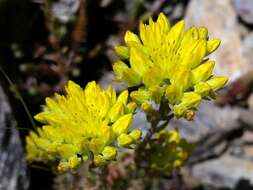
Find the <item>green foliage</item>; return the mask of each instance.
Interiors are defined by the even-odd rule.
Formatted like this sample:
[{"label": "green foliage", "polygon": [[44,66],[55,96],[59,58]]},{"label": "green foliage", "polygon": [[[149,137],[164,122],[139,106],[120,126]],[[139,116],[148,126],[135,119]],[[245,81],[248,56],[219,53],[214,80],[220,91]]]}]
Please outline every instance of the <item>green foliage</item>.
[{"label": "green foliage", "polygon": [[153,138],[147,151],[148,151],[150,156],[148,160],[149,162],[150,167],[155,171],[165,173],[169,175],[171,174],[174,169],[178,168],[183,165],[184,162],[192,151],[194,147],[194,145],[188,143],[185,139],[181,138],[180,134],[178,130],[175,129],[170,131],[166,130],[163,130],[154,135],[154,138]]}]

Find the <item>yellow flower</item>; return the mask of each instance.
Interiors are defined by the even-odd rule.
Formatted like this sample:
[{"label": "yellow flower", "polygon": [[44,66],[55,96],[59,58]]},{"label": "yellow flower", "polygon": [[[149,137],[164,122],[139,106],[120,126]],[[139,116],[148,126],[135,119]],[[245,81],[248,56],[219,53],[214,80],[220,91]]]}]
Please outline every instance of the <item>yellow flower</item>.
[{"label": "yellow flower", "polygon": [[54,161],[60,162],[57,167],[59,171],[64,171],[74,169],[78,167],[82,161],[92,158],[94,163],[98,166],[102,165],[116,158],[119,146],[127,144],[122,142],[122,136],[126,136],[129,138],[127,146],[136,143],[140,136],[140,132],[134,130],[131,134],[130,128],[132,123],[133,113],[136,106],[132,103],[128,103],[128,92],[124,91],[117,98],[115,90],[110,87],[106,90],[102,90],[95,82],[90,82],[84,90],[78,85],[73,82],[69,81],[66,87],[66,96],[55,94],[55,99],[47,98],[44,111],[36,115],[35,119],[45,124],[42,128],[37,128],[37,131],[32,131],[26,138],[27,145],[26,146],[28,161],[41,161],[45,162]]},{"label": "yellow flower", "polygon": [[[125,81],[130,86],[143,85],[139,90],[131,93],[131,97],[136,103],[141,104],[147,101],[153,101],[158,104],[164,96],[175,112],[174,107],[180,112],[176,113],[177,117],[185,117],[190,115],[194,115],[194,111],[201,101],[202,97],[214,97],[216,91],[223,87],[227,81],[227,77],[213,77],[212,74],[215,62],[211,60],[209,60],[207,56],[216,50],[220,44],[220,39],[208,39],[208,30],[204,27],[192,27],[185,31],[184,21],[180,21],[171,27],[169,21],[162,12],[155,23],[150,17],[148,24],[140,23],[140,38],[135,34],[129,31],[126,32],[125,37],[126,46],[119,46],[115,47],[116,52],[121,60],[117,61],[113,66],[114,72],[118,81]],[[129,66],[124,63],[124,59],[129,61]],[[189,96],[188,93],[196,93],[192,96]],[[186,106],[188,100],[195,104],[190,103]],[[197,94],[201,97],[196,99]],[[194,101],[190,98],[194,97]]]}]

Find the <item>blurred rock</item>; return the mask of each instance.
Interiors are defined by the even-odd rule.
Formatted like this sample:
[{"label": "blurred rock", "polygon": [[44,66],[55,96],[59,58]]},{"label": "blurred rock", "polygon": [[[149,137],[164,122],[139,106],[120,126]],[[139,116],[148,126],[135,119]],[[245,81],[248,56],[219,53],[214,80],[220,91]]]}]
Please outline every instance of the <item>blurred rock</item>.
[{"label": "blurred rock", "polygon": [[174,120],[169,124],[174,127],[179,128],[182,133],[183,136],[189,140],[192,141],[196,142],[198,140],[211,130],[219,129],[224,128],[229,128],[237,124],[237,121],[239,117],[239,113],[236,108],[235,108],[228,106],[222,108],[217,106],[214,102],[204,101],[203,101],[196,113],[195,120],[190,122],[184,119]]},{"label": "blurred rock", "polygon": [[249,35],[250,34],[250,30],[244,25],[240,23],[239,25],[239,29],[238,27],[241,39],[243,39]]},{"label": "blurred rock", "polygon": [[[244,157],[248,159],[252,162],[253,160],[253,146],[245,146],[243,150],[244,152]],[[251,132],[250,136],[251,134],[251,138],[253,136]]]},{"label": "blurred rock", "polygon": [[102,7],[106,7],[112,3],[112,0],[102,0],[100,3],[101,8]]},{"label": "blurred rock", "polygon": [[248,99],[248,102],[249,110],[253,112],[253,94],[251,94]]},{"label": "blurred rock", "polygon": [[210,185],[215,188],[220,187],[225,188],[223,187],[235,189],[238,185],[238,183],[242,180],[248,180],[251,185],[253,184],[253,164],[252,162],[227,155],[224,155],[223,157],[196,165],[192,168],[192,177],[196,179],[201,182],[201,183],[206,185]]},{"label": "blurred rock", "polygon": [[250,34],[245,37],[243,41],[243,45],[245,49],[250,49],[248,50],[252,52],[253,48],[253,32],[250,33]]},{"label": "blurred rock", "polygon": [[233,4],[235,8],[236,12],[241,18],[243,21],[249,24],[253,24],[253,1],[251,0],[233,0]]},{"label": "blurred rock", "polygon": [[69,22],[71,18],[72,17],[74,16],[78,9],[80,4],[80,0],[59,0],[55,2],[53,2],[52,7],[52,12],[54,16],[62,22],[65,23]]},{"label": "blurred rock", "polygon": [[185,8],[183,4],[184,3],[180,3],[180,0],[174,7],[169,4],[168,3],[167,7],[165,2],[165,7],[163,9],[164,13],[168,15],[169,15],[169,17],[170,21],[175,20],[183,19],[181,18],[183,17],[185,12]]},{"label": "blurred rock", "polygon": [[252,55],[253,49],[253,32],[252,32],[246,36],[245,37],[242,44],[242,53],[245,60],[248,65],[251,65],[252,68],[253,64],[253,53]]},{"label": "blurred rock", "polygon": [[235,11],[232,6],[231,0],[214,1],[206,0],[190,0],[186,13],[185,19],[188,26],[194,25],[201,26],[205,26],[208,28],[209,32],[211,38],[220,38],[222,41],[221,46],[215,54],[211,55],[211,58],[216,60],[217,62],[215,69],[215,73],[218,75],[226,75],[230,76],[230,81],[232,81],[239,76],[247,71],[252,68],[252,65],[247,62],[243,59],[242,52],[239,29],[238,25],[237,18]]},{"label": "blurred rock", "polygon": [[17,124],[7,98],[1,86],[0,87],[0,190],[23,190],[28,189],[29,182],[27,177],[25,160],[24,157],[24,152],[19,135],[17,128]]},{"label": "blurred rock", "polygon": [[117,91],[115,92],[121,92],[126,89],[127,89],[127,86],[122,82],[123,83],[117,82],[115,80],[115,75],[111,72],[109,72],[105,71],[101,77],[99,81],[100,86],[105,89],[106,88],[110,85]]}]

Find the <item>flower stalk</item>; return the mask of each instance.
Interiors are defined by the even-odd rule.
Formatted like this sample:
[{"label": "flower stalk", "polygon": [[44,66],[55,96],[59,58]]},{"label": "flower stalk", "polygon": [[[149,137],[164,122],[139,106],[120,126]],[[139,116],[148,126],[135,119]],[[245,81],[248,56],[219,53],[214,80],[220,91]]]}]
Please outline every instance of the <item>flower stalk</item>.
[{"label": "flower stalk", "polygon": [[138,167],[144,167],[145,169],[145,164],[141,164],[144,162],[147,155],[147,152],[145,151],[148,144],[149,143],[150,143],[152,138],[154,134],[158,133],[167,127],[170,121],[174,116],[174,115],[169,108],[167,100],[164,98],[163,98],[160,105],[158,110],[152,110],[151,112],[147,113],[147,120],[150,124],[150,126],[148,130],[143,139],[137,147],[135,153],[135,160]]}]

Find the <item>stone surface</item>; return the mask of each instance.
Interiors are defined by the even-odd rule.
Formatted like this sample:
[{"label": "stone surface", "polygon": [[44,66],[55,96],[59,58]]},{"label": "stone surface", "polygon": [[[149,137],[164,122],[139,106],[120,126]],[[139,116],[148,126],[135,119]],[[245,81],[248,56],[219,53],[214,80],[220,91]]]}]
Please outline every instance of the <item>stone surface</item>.
[{"label": "stone surface", "polygon": [[174,127],[179,128],[182,133],[183,136],[189,140],[194,141],[198,140],[201,137],[211,130],[230,127],[235,125],[236,124],[239,117],[239,113],[237,110],[237,108],[233,108],[229,106],[225,107],[222,108],[217,106],[214,102],[204,101],[203,101],[199,107],[196,113],[196,115],[193,121],[188,121],[184,119],[174,120],[172,121],[170,125]]},{"label": "stone surface", "polygon": [[66,23],[70,21],[71,17],[73,17],[77,11],[79,7],[80,3],[80,1],[78,0],[58,0],[60,1],[53,2],[52,7],[52,11],[53,15],[61,21],[61,22]]},{"label": "stone surface", "polygon": [[[253,165],[253,151],[252,146],[243,146],[242,143],[244,141],[252,142],[252,133],[246,132],[241,139],[238,139],[232,142],[231,146],[227,152],[221,157],[215,159],[211,159],[207,161],[197,164],[189,168],[189,175],[186,177],[188,182],[192,185],[193,182],[197,184],[203,186],[204,189],[211,189],[215,190],[221,188],[230,188],[236,190],[242,190],[245,184],[249,189],[253,188],[253,177],[252,173]],[[172,125],[179,128],[182,132],[183,136],[192,141],[195,141],[201,138],[205,134],[212,130],[224,128],[225,129],[238,125],[238,118],[241,116],[240,113],[241,108],[228,106],[224,107],[219,107],[214,104],[214,102],[210,102],[204,101],[200,106],[196,114],[195,120],[191,122],[182,119],[173,121]]]},{"label": "stone surface", "polygon": [[240,35],[241,39],[243,39],[248,36],[246,35],[249,35],[250,31],[248,27],[241,23],[239,23],[239,28],[238,28]]},{"label": "stone surface", "polygon": [[245,37],[242,42],[242,54],[247,64],[253,66],[253,52],[252,54],[253,50],[253,32],[252,32],[246,36]]},{"label": "stone surface", "polygon": [[243,21],[249,24],[253,24],[253,1],[251,0],[233,0],[233,4],[237,13],[241,18]]},{"label": "stone surface", "polygon": [[240,180],[248,180],[252,186],[253,182],[253,163],[247,160],[242,160],[239,158],[233,157],[228,155],[224,155],[223,157],[203,163],[196,165],[192,170],[192,177],[195,178],[202,183],[210,185],[217,188],[218,187],[225,187],[234,189],[238,184]]},{"label": "stone surface", "polygon": [[210,38],[220,38],[222,41],[221,45],[217,52],[210,57],[215,59],[217,63],[215,69],[215,73],[219,75],[226,75],[230,76],[230,81],[232,81],[236,78],[250,69],[252,66],[243,60],[241,43],[239,29],[238,25],[237,16],[233,7],[230,0],[215,1],[205,0],[191,0],[187,9],[185,19],[188,26],[194,25],[199,26],[206,26],[208,29],[210,34]]},{"label": "stone surface", "polygon": [[127,86],[123,83],[116,82],[115,75],[111,72],[109,72],[105,71],[107,72],[103,72],[103,74],[98,83],[100,84],[101,88],[106,89],[110,84],[116,91],[117,92],[121,92],[126,89],[127,89]]},{"label": "stone surface", "polygon": [[249,109],[249,110],[253,112],[253,94],[251,94],[248,99],[247,101]]},{"label": "stone surface", "polygon": [[19,135],[17,128],[17,124],[13,116],[10,105],[8,104],[8,100],[0,84],[0,190],[24,190],[28,188],[29,182],[27,177],[25,160],[24,157],[24,152]]}]

